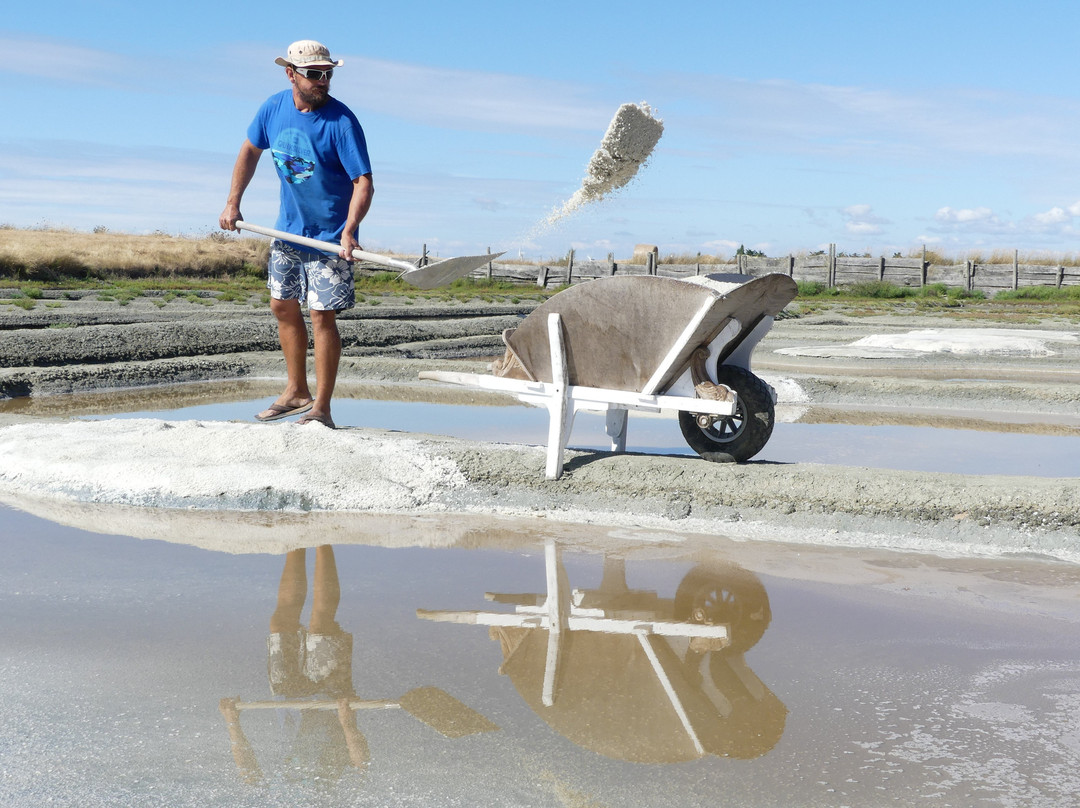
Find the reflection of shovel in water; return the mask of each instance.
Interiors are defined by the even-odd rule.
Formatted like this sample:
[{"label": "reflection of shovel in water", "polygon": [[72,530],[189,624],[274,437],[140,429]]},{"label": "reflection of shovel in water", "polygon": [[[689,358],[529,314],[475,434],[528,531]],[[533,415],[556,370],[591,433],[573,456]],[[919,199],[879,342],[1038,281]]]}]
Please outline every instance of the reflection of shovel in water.
[{"label": "reflection of shovel in water", "polygon": [[[420,687],[407,692],[398,700],[384,699],[374,700],[349,698],[348,703],[351,710],[402,709],[448,738],[457,738],[489,731],[496,731],[500,728],[482,715],[439,688],[433,687]],[[301,710],[338,710],[339,700],[294,700],[236,701],[235,705],[238,710],[291,708]]]},{"label": "reflection of shovel in water", "polygon": [[[502,255],[502,253],[467,256],[447,259],[420,267],[405,261],[362,250],[355,250],[351,253],[354,259],[370,262],[400,270],[400,279],[421,289],[430,289],[445,285],[474,271]],[[236,221],[237,229],[244,230],[335,254],[340,250],[339,245],[271,229],[241,221]]]}]

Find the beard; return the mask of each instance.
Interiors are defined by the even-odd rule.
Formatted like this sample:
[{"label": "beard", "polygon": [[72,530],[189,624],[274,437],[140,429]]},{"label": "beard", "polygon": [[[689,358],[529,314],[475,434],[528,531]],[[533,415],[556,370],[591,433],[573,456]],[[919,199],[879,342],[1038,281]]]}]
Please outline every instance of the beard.
[{"label": "beard", "polygon": [[328,89],[313,86],[308,90],[304,90],[297,86],[297,91],[301,99],[314,110],[326,104],[330,97]]}]

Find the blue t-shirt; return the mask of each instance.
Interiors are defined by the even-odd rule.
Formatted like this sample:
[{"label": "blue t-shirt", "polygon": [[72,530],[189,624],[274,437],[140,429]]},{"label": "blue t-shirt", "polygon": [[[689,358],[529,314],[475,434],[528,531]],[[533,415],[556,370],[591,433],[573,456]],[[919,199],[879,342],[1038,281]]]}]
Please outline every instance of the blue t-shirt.
[{"label": "blue t-shirt", "polygon": [[248,141],[261,150],[270,149],[281,182],[279,214],[275,229],[294,234],[336,243],[340,241],[344,228],[355,179],[371,171],[364,132],[355,115],[342,103],[332,97],[320,108],[304,113],[296,109],[290,88],[271,97],[261,106],[247,132]]}]

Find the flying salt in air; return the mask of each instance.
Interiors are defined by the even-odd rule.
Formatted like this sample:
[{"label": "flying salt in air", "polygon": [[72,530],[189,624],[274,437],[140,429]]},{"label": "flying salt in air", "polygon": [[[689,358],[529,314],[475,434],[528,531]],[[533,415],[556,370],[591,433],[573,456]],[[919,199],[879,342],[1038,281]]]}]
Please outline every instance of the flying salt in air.
[{"label": "flying salt in air", "polygon": [[590,160],[581,187],[560,207],[555,209],[542,224],[541,229],[550,226],[587,204],[601,200],[629,183],[648,159],[663,133],[663,121],[653,116],[653,111],[647,103],[623,104],[612,119],[599,147]]}]

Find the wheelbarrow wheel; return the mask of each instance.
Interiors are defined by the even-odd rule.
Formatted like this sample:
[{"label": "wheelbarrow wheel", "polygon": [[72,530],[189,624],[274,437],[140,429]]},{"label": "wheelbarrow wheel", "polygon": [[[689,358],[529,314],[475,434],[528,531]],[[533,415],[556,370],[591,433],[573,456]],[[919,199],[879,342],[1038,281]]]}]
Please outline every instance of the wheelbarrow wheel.
[{"label": "wheelbarrow wheel", "polygon": [[737,652],[746,652],[760,640],[771,621],[771,610],[766,590],[759,578],[748,570],[732,566],[718,568],[700,565],[691,570],[679,584],[674,601],[674,616],[676,620],[708,625],[728,625],[730,633],[730,649]]},{"label": "wheelbarrow wheel", "polygon": [[718,365],[716,382],[734,390],[737,395],[736,412],[730,416],[711,416],[679,411],[679,420],[681,431],[689,446],[704,459],[715,462],[744,462],[758,453],[766,444],[772,433],[775,415],[772,394],[768,385],[753,373],[741,367],[730,365]]}]

